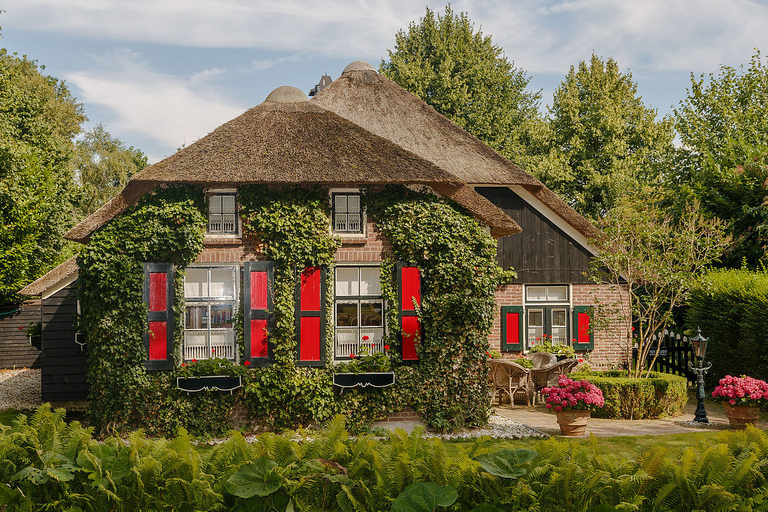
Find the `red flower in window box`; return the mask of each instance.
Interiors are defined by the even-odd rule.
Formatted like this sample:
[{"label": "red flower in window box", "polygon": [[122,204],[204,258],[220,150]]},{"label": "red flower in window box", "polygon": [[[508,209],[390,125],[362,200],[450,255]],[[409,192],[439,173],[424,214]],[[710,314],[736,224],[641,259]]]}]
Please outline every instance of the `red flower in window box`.
[{"label": "red flower in window box", "polygon": [[244,365],[247,366],[251,366],[251,362],[247,360],[245,362],[244,360]]},{"label": "red flower in window box", "polygon": [[390,348],[390,346],[388,345],[384,345],[383,348],[385,350],[389,350]]},{"label": "red flower in window box", "polygon": [[192,363],[197,363],[197,360],[196,359],[192,359],[191,362]]},{"label": "red flower in window box", "polygon": [[350,357],[352,359],[356,358],[355,357],[355,356],[354,354],[350,354],[349,358]]},{"label": "red flower in window box", "polygon": [[186,367],[187,365],[187,363],[182,363],[181,365],[182,367]]},{"label": "red flower in window box", "polygon": [[368,341],[370,339],[369,336],[365,335],[367,336],[363,336],[362,339],[364,341]]}]

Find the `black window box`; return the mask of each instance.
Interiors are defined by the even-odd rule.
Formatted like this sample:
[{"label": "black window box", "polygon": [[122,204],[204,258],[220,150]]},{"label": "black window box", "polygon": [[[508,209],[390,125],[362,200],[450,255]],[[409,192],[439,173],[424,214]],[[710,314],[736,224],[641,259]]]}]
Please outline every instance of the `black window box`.
[{"label": "black window box", "polygon": [[177,377],[177,389],[188,392],[212,391],[231,392],[242,387],[242,381],[240,376],[200,376],[198,377]]},{"label": "black window box", "polygon": [[338,373],[333,375],[333,385],[342,388],[367,387],[382,388],[392,386],[395,381],[395,376],[394,372],[370,372],[368,373]]}]

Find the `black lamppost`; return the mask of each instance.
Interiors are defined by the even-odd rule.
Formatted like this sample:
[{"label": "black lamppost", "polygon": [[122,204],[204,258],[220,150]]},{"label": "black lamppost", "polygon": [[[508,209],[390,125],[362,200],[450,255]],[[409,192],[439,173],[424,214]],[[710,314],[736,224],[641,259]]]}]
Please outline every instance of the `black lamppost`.
[{"label": "black lamppost", "polygon": [[696,367],[689,361],[689,367],[693,372],[697,374],[697,396],[698,402],[695,414],[694,422],[705,423],[709,423],[704,404],[705,393],[704,384],[704,376],[711,367],[711,362],[704,368],[704,358],[706,353],[707,343],[708,339],[701,336],[700,328],[697,328],[697,335],[690,340],[697,363]]}]

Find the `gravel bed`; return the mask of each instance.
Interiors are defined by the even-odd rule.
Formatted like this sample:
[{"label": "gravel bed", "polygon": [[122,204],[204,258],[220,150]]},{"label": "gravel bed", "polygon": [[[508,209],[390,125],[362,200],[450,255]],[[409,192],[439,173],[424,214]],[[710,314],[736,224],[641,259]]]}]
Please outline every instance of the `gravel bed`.
[{"label": "gravel bed", "polygon": [[21,369],[19,370],[0,370],[0,409],[15,409],[28,410],[38,408],[41,404],[41,371],[38,369]]},{"label": "gravel bed", "polygon": [[515,421],[497,414],[493,414],[489,419],[488,425],[484,428],[472,429],[456,433],[446,434],[436,434],[425,432],[423,437],[427,438],[456,439],[468,439],[486,436],[499,439],[520,439],[528,437],[550,437],[546,434]]}]

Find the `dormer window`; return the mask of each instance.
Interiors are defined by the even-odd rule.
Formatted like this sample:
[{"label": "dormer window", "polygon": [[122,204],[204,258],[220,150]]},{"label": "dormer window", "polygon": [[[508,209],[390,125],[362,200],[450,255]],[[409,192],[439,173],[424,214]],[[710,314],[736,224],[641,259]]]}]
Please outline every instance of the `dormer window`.
[{"label": "dormer window", "polygon": [[333,229],[335,233],[343,233],[359,234],[363,233],[363,226],[360,197],[360,193],[343,193],[333,193]]},{"label": "dormer window", "polygon": [[217,193],[209,196],[209,216],[208,233],[215,235],[236,235],[238,231],[236,197],[234,193]]}]

